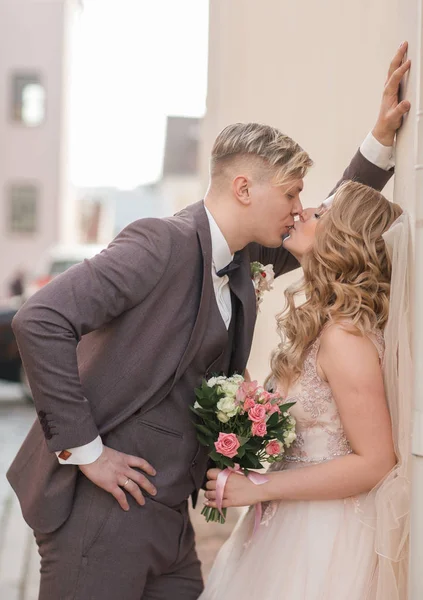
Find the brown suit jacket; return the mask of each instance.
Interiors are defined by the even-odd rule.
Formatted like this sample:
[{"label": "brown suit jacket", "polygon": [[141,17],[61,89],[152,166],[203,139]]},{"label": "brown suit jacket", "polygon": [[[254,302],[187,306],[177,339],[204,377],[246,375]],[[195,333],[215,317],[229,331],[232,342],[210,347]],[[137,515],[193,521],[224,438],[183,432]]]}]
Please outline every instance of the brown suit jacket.
[{"label": "brown suit jacket", "polygon": [[[199,201],[171,218],[138,220],[125,228],[105,250],[95,257],[69,269],[28,300],[15,317],[13,327],[33,394],[38,417],[6,475],[19,498],[25,519],[33,529],[46,532],[55,530],[65,521],[71,510],[78,467],[59,465],[54,452],[66,448],[81,446],[117,427],[141,408],[147,410],[157,405],[165,398],[201,348],[209,302],[214,292],[211,277],[211,244],[209,227],[203,203]],[[251,243],[241,252],[245,290],[240,290],[243,307],[243,327],[239,329],[235,343],[239,371],[245,370],[251,346],[256,315],[250,278],[250,260],[273,264],[277,276],[296,268],[299,263],[282,247],[273,250]],[[392,174],[370,163],[358,152],[340,180],[354,179],[381,190]]]}]

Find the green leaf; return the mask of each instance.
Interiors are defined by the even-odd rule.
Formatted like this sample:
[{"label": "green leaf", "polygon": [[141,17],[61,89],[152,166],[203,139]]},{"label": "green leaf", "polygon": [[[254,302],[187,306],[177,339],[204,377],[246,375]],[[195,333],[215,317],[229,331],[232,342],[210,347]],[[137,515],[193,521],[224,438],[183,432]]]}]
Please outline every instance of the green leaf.
[{"label": "green leaf", "polygon": [[241,446],[243,446],[247,444],[251,438],[249,437],[245,437],[237,436],[238,440],[239,441]]},{"label": "green leaf", "polygon": [[294,405],[297,403],[295,402],[291,402],[280,406],[279,408],[280,408],[281,413],[286,412]]},{"label": "green leaf", "polygon": [[228,467],[232,467],[234,466],[234,462],[233,460],[218,453],[214,450],[209,453],[209,457],[215,462],[220,465],[226,466]]},{"label": "green leaf", "polygon": [[238,450],[237,455],[240,459],[241,458],[245,455],[246,451],[245,447],[241,446]]},{"label": "green leaf", "polygon": [[205,446],[206,447],[212,447],[213,445],[213,439],[203,435],[203,434],[198,432],[197,434],[197,438],[201,445]]},{"label": "green leaf", "polygon": [[208,397],[202,396],[200,397],[196,397],[198,402],[202,408],[209,409],[213,407],[217,404],[217,400],[216,402],[213,397]]},{"label": "green leaf", "polygon": [[214,448],[209,454],[209,457],[216,462],[220,461],[220,459],[222,455],[218,453],[217,452]]},{"label": "green leaf", "polygon": [[262,466],[256,455],[250,452],[249,452],[245,454],[246,455],[242,458],[241,465],[243,468],[252,469],[258,469],[262,468]]},{"label": "green leaf", "polygon": [[195,428],[196,428],[198,432],[202,433],[209,437],[213,437],[213,432],[211,432],[209,428],[202,424],[196,423],[195,424]]},{"label": "green leaf", "polygon": [[268,428],[277,425],[279,421],[279,417],[278,413],[273,413],[268,419],[266,424]]},{"label": "green leaf", "polygon": [[220,461],[222,463],[226,466],[229,467],[233,467],[235,463],[234,462],[233,460],[227,457],[223,456],[221,456]]},{"label": "green leaf", "polygon": [[195,408],[191,406],[190,405],[190,410],[198,417],[203,421],[208,423],[213,422],[214,424],[215,420],[215,411],[211,410],[208,410],[200,408]]},{"label": "green leaf", "polygon": [[279,441],[283,443],[284,443],[284,430],[282,429],[283,430],[278,430],[274,432],[273,431],[273,436]]},{"label": "green leaf", "polygon": [[190,405],[189,408],[195,415],[202,418],[202,413],[200,411],[203,409],[194,408],[194,406]]}]

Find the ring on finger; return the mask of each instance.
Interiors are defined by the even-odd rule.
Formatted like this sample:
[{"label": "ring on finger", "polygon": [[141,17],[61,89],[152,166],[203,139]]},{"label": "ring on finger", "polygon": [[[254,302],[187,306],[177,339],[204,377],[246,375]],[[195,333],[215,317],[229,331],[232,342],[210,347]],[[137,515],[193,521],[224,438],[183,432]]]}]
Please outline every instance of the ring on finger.
[{"label": "ring on finger", "polygon": [[131,483],[131,479],[127,478],[125,482],[121,487],[124,488],[129,484],[130,481]]}]

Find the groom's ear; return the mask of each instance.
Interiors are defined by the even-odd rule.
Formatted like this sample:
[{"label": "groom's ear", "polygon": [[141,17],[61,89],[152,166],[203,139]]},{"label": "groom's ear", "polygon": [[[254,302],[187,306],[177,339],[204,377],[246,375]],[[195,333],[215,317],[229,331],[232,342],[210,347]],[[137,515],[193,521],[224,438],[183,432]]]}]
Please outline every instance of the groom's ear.
[{"label": "groom's ear", "polygon": [[238,201],[244,205],[248,205],[251,203],[250,186],[250,182],[249,178],[245,175],[239,175],[234,178],[232,183],[232,187],[234,195]]}]

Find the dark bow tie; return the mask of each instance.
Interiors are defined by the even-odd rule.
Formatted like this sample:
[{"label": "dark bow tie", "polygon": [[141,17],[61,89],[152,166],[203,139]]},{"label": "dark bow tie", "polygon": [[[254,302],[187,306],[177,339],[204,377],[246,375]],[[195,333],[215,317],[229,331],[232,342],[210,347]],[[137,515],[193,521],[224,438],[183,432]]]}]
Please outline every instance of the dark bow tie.
[{"label": "dark bow tie", "polygon": [[236,270],[240,267],[241,263],[241,254],[237,252],[236,254],[235,252],[234,258],[228,265],[216,272],[216,274],[220,277],[227,275],[229,276],[230,273]]}]

